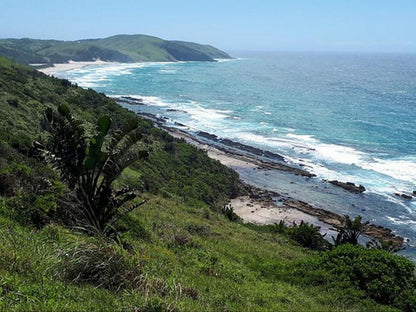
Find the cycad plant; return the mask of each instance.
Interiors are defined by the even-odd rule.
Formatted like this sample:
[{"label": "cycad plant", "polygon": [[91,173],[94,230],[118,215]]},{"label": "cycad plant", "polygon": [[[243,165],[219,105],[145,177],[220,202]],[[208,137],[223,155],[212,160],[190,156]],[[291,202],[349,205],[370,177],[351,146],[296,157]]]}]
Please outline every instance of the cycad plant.
[{"label": "cycad plant", "polygon": [[368,229],[368,221],[362,223],[362,217],[358,216],[352,220],[347,214],[341,220],[341,225],[337,227],[338,229],[338,234],[334,241],[335,246],[347,244],[357,245],[359,237]]},{"label": "cycad plant", "polygon": [[44,127],[51,133],[48,149],[44,149],[45,158],[60,171],[62,179],[68,183],[72,196],[66,202],[69,209],[65,212],[77,226],[96,232],[106,234],[111,233],[117,220],[123,215],[142,205],[144,201],[126,206],[127,202],[133,200],[137,195],[137,190],[129,187],[117,190],[113,188],[112,184],[121,174],[124,169],[136,160],[149,156],[146,151],[135,146],[137,142],[141,140],[142,135],[138,130],[138,124],[136,119],[131,120],[123,131],[114,131],[109,135],[112,121],[110,117],[104,116],[97,121],[96,132],[92,137],[88,138],[81,123],[74,118],[66,105],[60,105],[57,112],[49,108],[45,113]]}]

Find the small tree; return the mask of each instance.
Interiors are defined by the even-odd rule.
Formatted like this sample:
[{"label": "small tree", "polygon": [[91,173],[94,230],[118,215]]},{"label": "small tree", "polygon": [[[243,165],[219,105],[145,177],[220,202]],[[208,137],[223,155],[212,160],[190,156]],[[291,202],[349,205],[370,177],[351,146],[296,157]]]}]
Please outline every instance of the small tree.
[{"label": "small tree", "polygon": [[358,243],[358,238],[367,230],[369,222],[362,222],[362,217],[358,216],[353,220],[346,214],[341,220],[341,225],[337,227],[338,229],[338,233],[337,238],[333,239],[336,246],[344,244],[348,244],[357,245]]},{"label": "small tree", "polygon": [[112,121],[109,116],[103,116],[97,121],[96,132],[91,138],[87,138],[81,123],[74,119],[66,105],[60,105],[57,113],[48,108],[45,114],[44,126],[52,134],[49,143],[49,149],[44,150],[44,154],[49,162],[61,172],[62,179],[67,182],[73,196],[67,201],[71,218],[81,227],[101,233],[109,233],[121,215],[126,214],[144,203],[144,201],[127,207],[123,205],[137,196],[137,189],[127,188],[117,190],[113,189],[112,184],[131,163],[137,160],[148,156],[147,151],[139,149],[134,145],[143,137],[137,129],[138,124],[136,119],[132,120],[124,131],[113,132],[112,136],[108,136]]}]

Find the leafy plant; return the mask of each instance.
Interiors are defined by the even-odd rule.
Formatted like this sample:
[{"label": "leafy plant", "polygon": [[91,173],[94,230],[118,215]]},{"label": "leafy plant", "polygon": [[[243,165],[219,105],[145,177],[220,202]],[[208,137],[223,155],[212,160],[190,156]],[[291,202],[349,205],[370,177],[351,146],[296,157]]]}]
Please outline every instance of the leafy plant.
[{"label": "leafy plant", "polygon": [[49,144],[49,150],[44,150],[44,154],[47,160],[61,172],[62,179],[66,182],[73,193],[66,200],[69,216],[79,226],[95,232],[107,234],[111,233],[118,219],[123,215],[142,205],[144,201],[125,207],[126,203],[136,198],[138,190],[128,187],[116,190],[112,188],[112,183],[121,175],[122,171],[136,160],[147,157],[148,152],[134,146],[143,137],[137,129],[138,125],[136,119],[132,120],[124,131],[114,131],[110,137],[108,136],[112,122],[109,116],[102,116],[97,122],[95,135],[88,139],[80,122],[74,119],[66,105],[60,105],[57,113],[48,108],[45,114],[44,127],[52,134]]},{"label": "leafy plant", "polygon": [[339,232],[336,238],[333,239],[336,246],[344,244],[348,244],[357,245],[358,243],[358,239],[366,230],[369,222],[362,222],[362,217],[358,215],[355,219],[351,219],[347,214],[341,220],[341,225],[337,227]]},{"label": "leafy plant", "polygon": [[304,247],[316,250],[328,250],[331,246],[329,243],[320,232],[320,228],[321,227],[306,223],[302,221],[299,225],[295,224],[294,223],[292,227],[288,227],[285,232],[294,240]]}]

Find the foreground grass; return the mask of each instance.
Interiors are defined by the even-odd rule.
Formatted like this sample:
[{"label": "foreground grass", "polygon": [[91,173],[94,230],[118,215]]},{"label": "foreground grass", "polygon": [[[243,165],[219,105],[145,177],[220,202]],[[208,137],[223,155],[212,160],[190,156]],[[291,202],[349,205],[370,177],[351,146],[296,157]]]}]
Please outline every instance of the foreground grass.
[{"label": "foreground grass", "polygon": [[[218,311],[396,311],[391,308],[375,304],[372,300],[360,299],[356,293],[351,294],[320,287],[309,287],[280,277],[297,261],[313,256],[313,252],[300,248],[283,236],[256,232],[236,223],[232,223],[203,205],[190,207],[174,199],[165,199],[147,194],[148,204],[124,220],[125,226],[131,228],[120,237],[124,248],[114,243],[83,235],[56,225],[49,225],[40,230],[19,225],[10,219],[2,201],[1,205],[2,215],[0,219],[0,306],[3,311]],[[79,254],[73,251],[87,246],[101,246],[115,250],[133,267],[138,268],[132,285],[113,290],[111,284],[98,286],[81,280],[72,281],[67,272],[74,266],[74,258]]]}]

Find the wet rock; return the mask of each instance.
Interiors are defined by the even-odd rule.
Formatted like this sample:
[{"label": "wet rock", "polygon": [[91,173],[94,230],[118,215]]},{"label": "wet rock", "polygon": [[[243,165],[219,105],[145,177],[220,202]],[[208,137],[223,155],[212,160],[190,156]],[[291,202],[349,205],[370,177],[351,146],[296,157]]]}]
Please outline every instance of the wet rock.
[{"label": "wet rock", "polygon": [[135,98],[127,96],[123,96],[119,98],[116,98],[116,101],[129,104],[132,105],[145,105],[144,100],[140,98]]},{"label": "wet rock", "polygon": [[218,142],[218,137],[216,135],[212,134],[202,131],[198,131],[197,134],[199,136],[215,142]]},{"label": "wet rock", "polygon": [[414,198],[410,195],[398,193],[395,193],[393,194],[404,199],[409,200],[413,199]]},{"label": "wet rock", "polygon": [[364,186],[360,185],[357,185],[351,182],[341,182],[337,180],[330,180],[332,181],[327,181],[332,185],[340,187],[348,191],[355,193],[362,193],[366,190]]}]

